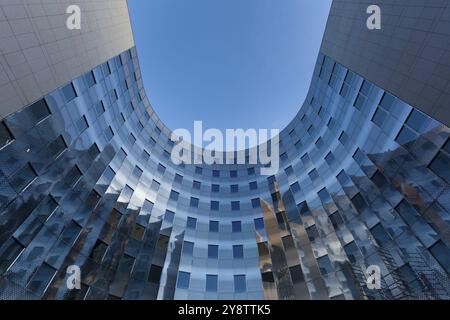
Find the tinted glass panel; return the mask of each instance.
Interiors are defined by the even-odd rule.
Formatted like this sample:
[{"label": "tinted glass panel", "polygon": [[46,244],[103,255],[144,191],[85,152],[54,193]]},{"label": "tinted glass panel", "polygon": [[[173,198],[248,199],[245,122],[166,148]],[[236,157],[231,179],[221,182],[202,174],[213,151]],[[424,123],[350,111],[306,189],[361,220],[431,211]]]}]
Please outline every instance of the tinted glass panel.
[{"label": "tinted glass panel", "polygon": [[71,83],[62,88],[62,90],[63,94],[66,101],[67,102],[68,102],[74,99],[77,95],[73,86],[72,83]]},{"label": "tinted glass panel", "polygon": [[22,192],[26,186],[27,187],[36,177],[36,173],[32,168],[30,164],[26,164],[26,165],[14,174],[10,179],[10,183],[14,190],[18,193]]},{"label": "tinted glass panel", "polygon": [[245,275],[235,275],[234,278],[234,284],[235,292],[245,292],[246,290],[246,279]]}]

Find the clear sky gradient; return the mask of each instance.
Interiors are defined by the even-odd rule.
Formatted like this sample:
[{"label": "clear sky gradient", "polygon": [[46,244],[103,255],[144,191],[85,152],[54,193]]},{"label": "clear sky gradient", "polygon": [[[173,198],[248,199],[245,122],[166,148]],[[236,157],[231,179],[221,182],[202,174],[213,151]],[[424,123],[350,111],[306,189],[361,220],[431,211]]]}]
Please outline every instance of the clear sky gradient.
[{"label": "clear sky gradient", "polygon": [[241,128],[245,129],[252,128],[283,129],[297,113],[306,96],[317,57],[332,0],[129,0],[128,2],[145,88],[150,101],[157,114],[170,129],[185,128],[192,131],[194,120],[202,120],[205,128],[232,129]]}]

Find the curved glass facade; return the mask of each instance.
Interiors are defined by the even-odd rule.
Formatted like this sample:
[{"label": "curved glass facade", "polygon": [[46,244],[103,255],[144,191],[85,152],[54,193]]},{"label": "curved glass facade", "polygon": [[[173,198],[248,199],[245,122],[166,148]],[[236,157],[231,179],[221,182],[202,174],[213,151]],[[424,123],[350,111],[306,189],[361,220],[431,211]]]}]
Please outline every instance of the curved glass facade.
[{"label": "curved glass facade", "polygon": [[[5,118],[0,125],[0,296],[7,298],[54,299],[399,299],[404,298],[449,299],[450,245],[450,129],[322,54],[318,58],[307,100],[295,118],[280,134],[280,168],[277,174],[269,177],[260,175],[258,165],[174,165],[170,158],[172,147],[170,133],[154,113],[144,93],[135,47],[50,93],[37,102]],[[381,289],[370,290],[366,282],[366,271],[369,266],[379,266],[381,273]],[[70,276],[66,268],[75,265],[81,267],[81,290],[69,290],[66,283]]]}]

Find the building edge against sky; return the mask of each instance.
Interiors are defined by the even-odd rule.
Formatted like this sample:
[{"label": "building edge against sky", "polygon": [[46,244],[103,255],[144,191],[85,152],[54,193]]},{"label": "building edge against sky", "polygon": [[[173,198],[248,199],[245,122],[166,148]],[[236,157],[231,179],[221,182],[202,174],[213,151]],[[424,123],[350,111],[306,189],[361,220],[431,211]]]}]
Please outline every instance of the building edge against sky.
[{"label": "building edge against sky", "polygon": [[[170,132],[153,112],[144,91],[125,1],[87,1],[81,4],[86,14],[84,27],[77,32],[65,29],[65,5],[57,2],[38,4],[1,0],[0,7],[1,38],[0,123],[0,297],[8,299],[215,299],[449,299],[450,202],[449,82],[450,52],[450,9],[447,1],[377,1],[383,12],[383,30],[370,31],[365,27],[366,9],[370,1],[334,0],[308,97],[295,118],[280,135],[280,171],[273,177],[258,176],[258,166],[174,166],[170,161]],[[365,284],[364,272],[369,265],[379,265],[382,275],[382,290],[369,290]],[[67,268],[71,264],[81,266],[82,290],[67,290]]]}]

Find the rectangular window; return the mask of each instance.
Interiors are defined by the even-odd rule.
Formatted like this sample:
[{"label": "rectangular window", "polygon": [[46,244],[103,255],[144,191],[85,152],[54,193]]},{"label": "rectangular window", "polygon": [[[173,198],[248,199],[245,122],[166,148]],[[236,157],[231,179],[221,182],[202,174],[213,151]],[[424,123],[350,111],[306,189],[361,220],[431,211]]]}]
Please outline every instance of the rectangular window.
[{"label": "rectangular window", "polygon": [[184,241],[182,253],[186,255],[191,256],[193,255],[194,244],[193,242],[185,241]]},{"label": "rectangular window", "polygon": [[88,72],[85,76],[85,80],[88,87],[91,87],[95,85],[96,83],[96,81],[93,71]]},{"label": "rectangular window", "polygon": [[335,162],[335,158],[333,154],[330,151],[325,158],[326,161],[329,166],[330,166]]},{"label": "rectangular window", "polygon": [[199,181],[195,181],[194,179],[193,184],[193,188],[199,190],[200,190],[201,186],[201,183]]},{"label": "rectangular window", "polygon": [[396,142],[400,144],[400,145],[404,145],[418,138],[418,134],[412,130],[408,127],[407,126],[403,126],[403,127],[396,138]]},{"label": "rectangular window", "polygon": [[448,274],[450,274],[450,261],[449,248],[440,240],[428,249],[430,250],[430,251],[435,258]]},{"label": "rectangular window", "polygon": [[107,129],[106,127],[105,134],[107,141],[111,140],[114,136],[114,133],[111,127],[110,125]]},{"label": "rectangular window", "polygon": [[187,220],[186,228],[189,229],[196,229],[197,219],[192,217],[188,217]]},{"label": "rectangular window", "polygon": [[35,123],[37,123],[48,117],[51,114],[45,99],[41,99],[25,109],[27,114],[31,120]]},{"label": "rectangular window", "polygon": [[213,170],[213,177],[220,177],[220,171],[218,170]]},{"label": "rectangular window", "polygon": [[395,97],[386,92],[385,92],[381,100],[379,105],[384,108],[384,109],[388,111],[391,110],[392,107],[395,101]]},{"label": "rectangular window", "polygon": [[234,286],[235,292],[239,293],[246,292],[246,276],[244,275],[234,275]]},{"label": "rectangular window", "polygon": [[175,191],[176,190],[171,190],[170,197],[169,196],[170,200],[177,201],[178,201],[179,196],[179,192]]},{"label": "rectangular window", "polygon": [[219,221],[213,221],[213,220],[209,222],[209,232],[219,232]]},{"label": "rectangular window", "polygon": [[317,239],[319,238],[319,233],[317,228],[316,225],[313,225],[307,228],[306,229],[307,234],[310,241],[313,242]]},{"label": "rectangular window", "polygon": [[300,187],[298,182],[293,183],[290,187],[290,188],[293,193],[296,193],[300,191]]},{"label": "rectangular window", "polygon": [[344,246],[344,250],[346,253],[347,257],[348,257],[350,262],[355,263],[361,255],[358,247],[355,242],[356,241],[353,241]]},{"label": "rectangular window", "polygon": [[328,256],[329,255],[324,255],[324,256],[317,258],[317,263],[319,267],[320,273],[323,275],[329,274],[329,273],[333,272],[333,268],[330,260]]},{"label": "rectangular window", "polygon": [[176,174],[175,177],[174,181],[177,183],[180,183],[181,184],[183,180],[183,176],[179,175],[181,174]]},{"label": "rectangular window", "polygon": [[14,174],[10,178],[10,183],[12,187],[17,193],[21,193],[27,186],[31,184],[33,180],[37,177],[37,175],[32,167],[28,162],[24,167],[19,170]]},{"label": "rectangular window", "polygon": [[139,241],[141,241],[145,233],[145,228],[142,226],[138,224],[136,224],[133,229],[131,235],[133,238]]},{"label": "rectangular window", "polygon": [[107,61],[106,63],[102,64],[101,66],[102,72],[103,70],[103,75],[106,77],[111,74],[111,70],[109,65]]},{"label": "rectangular window", "polygon": [[216,211],[220,210],[219,209],[219,201],[211,201],[211,210]]},{"label": "rectangular window", "polygon": [[236,178],[237,176],[237,171],[235,170],[231,170],[230,173],[230,177],[232,178]]},{"label": "rectangular window", "polygon": [[371,229],[370,230],[373,236],[379,245],[382,247],[386,246],[390,240],[389,237],[389,236],[383,227],[379,222],[378,224]]},{"label": "rectangular window", "polygon": [[197,208],[198,208],[199,204],[199,199],[197,198],[191,197],[190,200],[190,207]]},{"label": "rectangular window", "polygon": [[232,221],[232,232],[242,232],[242,230],[241,221]]},{"label": "rectangular window", "polygon": [[10,238],[3,246],[4,250],[0,253],[0,276],[4,274],[7,270],[17,259],[23,251],[25,247],[13,238]]},{"label": "rectangular window", "polygon": [[88,124],[87,120],[85,116],[83,116],[76,122],[76,126],[77,128],[79,133],[81,133],[89,127]]},{"label": "rectangular window", "polygon": [[290,167],[285,168],[285,172],[287,176],[289,176],[293,175],[294,172],[292,166],[288,166]]},{"label": "rectangular window", "polygon": [[351,200],[356,209],[360,212],[367,208],[367,205],[364,199],[359,192],[358,194],[354,196]]},{"label": "rectangular window", "polygon": [[244,258],[244,254],[243,245],[233,245],[233,258],[236,259],[240,259]]},{"label": "rectangular window", "polygon": [[354,107],[355,107],[360,110],[363,106],[366,100],[366,96],[365,98],[362,94],[358,94],[358,95],[354,103]]},{"label": "rectangular window", "polygon": [[102,100],[100,100],[94,107],[97,117],[101,115],[105,112],[105,108]]},{"label": "rectangular window", "polygon": [[158,181],[154,180],[152,180],[152,182],[150,186],[150,188],[154,191],[158,191],[160,186],[160,183]]},{"label": "rectangular window", "polygon": [[195,167],[195,173],[201,175],[203,170],[201,167]]},{"label": "rectangular window", "polygon": [[247,174],[250,175],[254,175],[255,173],[255,168],[253,167],[247,169]]},{"label": "rectangular window", "polygon": [[0,122],[0,149],[10,143],[10,142],[14,140],[12,135],[9,130],[4,123],[5,122]]},{"label": "rectangular window", "polygon": [[178,275],[177,284],[177,288],[183,289],[187,289],[189,288],[190,278],[190,273],[181,271],[179,271]]},{"label": "rectangular window", "polygon": [[219,185],[215,184],[212,184],[211,189],[212,192],[219,192],[219,187],[220,189]]},{"label": "rectangular window", "polygon": [[387,117],[387,113],[383,110],[384,109],[378,108],[375,113],[372,119],[372,123],[373,121],[377,126],[382,127]]},{"label": "rectangular window", "polygon": [[252,202],[252,207],[255,208],[260,208],[260,200],[259,198],[255,198],[251,200]]},{"label": "rectangular window", "polygon": [[444,152],[440,151],[438,154],[430,164],[429,167],[436,175],[440,177],[445,181],[450,184],[450,157]]},{"label": "rectangular window", "polygon": [[77,97],[77,95],[74,87],[72,83],[69,84],[65,86],[61,89],[66,102],[66,103],[71,101]]},{"label": "rectangular window", "polygon": [[415,209],[415,208],[410,205],[407,201],[403,199],[395,209],[406,223],[411,226],[416,222],[419,215]]},{"label": "rectangular window", "polygon": [[332,224],[336,230],[342,225],[343,225],[343,221],[341,215],[336,210],[336,212],[330,215],[329,217],[332,223]]},{"label": "rectangular window", "polygon": [[32,292],[38,296],[42,296],[47,289],[50,283],[55,275],[57,270],[52,267],[46,263],[43,263],[33,276],[29,283],[28,282],[27,288]]},{"label": "rectangular window", "polygon": [[217,245],[208,245],[208,258],[211,259],[218,259],[218,252],[219,246]]},{"label": "rectangular window", "polygon": [[218,275],[206,275],[206,292],[217,292],[218,288]]},{"label": "rectangular window", "polygon": [[249,189],[252,190],[256,190],[257,188],[257,182],[255,181],[251,182],[249,184]]},{"label": "rectangular window", "polygon": [[173,223],[175,215],[175,213],[169,210],[166,210],[164,217],[164,221],[166,221],[170,223]]},{"label": "rectangular window", "polygon": [[309,176],[312,181],[314,181],[318,179],[319,177],[319,175],[316,169],[314,169],[308,173]]},{"label": "rectangular window", "polygon": [[143,172],[143,170],[137,166],[135,166],[134,171],[133,169],[132,176],[137,179],[138,179],[142,176]]},{"label": "rectangular window", "polygon": [[230,191],[233,193],[237,193],[239,190],[238,185],[235,184],[230,186]]},{"label": "rectangular window", "polygon": [[55,160],[57,158],[66,150],[67,146],[62,136],[59,136],[58,138],[51,143],[49,144],[48,149],[52,155]]},{"label": "rectangular window", "polygon": [[97,239],[97,241],[91,251],[91,254],[88,256],[97,263],[101,263],[105,254],[106,250],[108,249],[108,245],[106,243],[99,239]]},{"label": "rectangular window", "polygon": [[150,268],[150,270],[148,278],[148,282],[158,284],[160,283],[160,280],[163,268],[160,266],[152,264]]},{"label": "rectangular window", "polygon": [[240,209],[240,202],[238,201],[232,201],[231,204],[232,211],[239,211]]},{"label": "rectangular window", "polygon": [[260,230],[264,229],[264,222],[263,218],[257,218],[255,219],[254,220],[255,230]]}]

